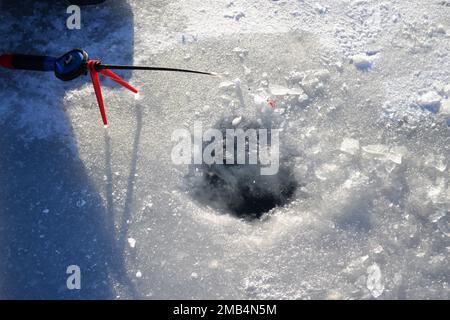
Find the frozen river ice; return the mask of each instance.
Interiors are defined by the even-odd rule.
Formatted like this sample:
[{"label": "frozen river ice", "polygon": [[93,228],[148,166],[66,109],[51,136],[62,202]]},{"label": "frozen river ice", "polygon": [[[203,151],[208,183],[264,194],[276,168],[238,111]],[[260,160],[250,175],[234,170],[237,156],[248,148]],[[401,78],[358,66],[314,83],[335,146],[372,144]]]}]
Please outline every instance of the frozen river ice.
[{"label": "frozen river ice", "polygon": [[[141,92],[137,97],[104,79],[104,96],[110,124],[106,130],[102,125],[92,90],[87,78],[64,84],[45,74],[1,71],[0,140],[1,151],[0,194],[0,298],[117,298],[168,299],[172,298],[285,299],[408,299],[427,298],[449,299],[450,207],[450,132],[447,124],[450,80],[450,7],[440,2],[413,2],[339,1],[304,1],[204,1],[116,2],[82,9],[83,28],[75,31],[65,30],[64,6],[33,4],[22,16],[13,5],[8,6],[0,29],[20,28],[1,45],[1,51],[19,51],[58,55],[77,46],[108,63],[130,63],[192,68],[217,72],[216,78],[185,74],[136,72],[121,74]],[[207,129],[227,122],[238,128],[253,123],[280,129],[280,168],[287,169],[274,180],[257,180],[272,197],[284,200],[260,219],[242,220],[230,208],[242,192],[214,190],[203,175],[192,174],[190,165],[174,165],[171,156],[173,131],[184,128],[191,131],[197,120]],[[66,290],[66,266],[73,264],[81,266],[82,290]],[[226,182],[249,178],[245,169],[223,171]]]}]

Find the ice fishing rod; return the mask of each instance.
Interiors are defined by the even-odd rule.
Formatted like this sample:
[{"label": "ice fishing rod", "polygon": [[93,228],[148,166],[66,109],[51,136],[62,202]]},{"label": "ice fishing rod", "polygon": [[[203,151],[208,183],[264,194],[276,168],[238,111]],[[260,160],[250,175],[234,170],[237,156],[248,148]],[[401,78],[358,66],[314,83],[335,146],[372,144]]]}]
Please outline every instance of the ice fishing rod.
[{"label": "ice fishing rod", "polygon": [[147,66],[115,65],[104,64],[99,60],[90,60],[87,51],[79,49],[75,49],[66,53],[59,58],[55,57],[34,55],[12,54],[5,54],[0,56],[0,64],[3,68],[39,71],[53,71],[58,79],[65,81],[70,81],[82,75],[90,74],[102,119],[104,125],[106,126],[108,122],[104,103],[101,90],[99,73],[107,77],[133,92],[138,94],[138,91],[127,82],[111,71],[111,69],[126,70],[141,70],[156,71],[179,72],[214,76],[214,73],[185,69]]}]

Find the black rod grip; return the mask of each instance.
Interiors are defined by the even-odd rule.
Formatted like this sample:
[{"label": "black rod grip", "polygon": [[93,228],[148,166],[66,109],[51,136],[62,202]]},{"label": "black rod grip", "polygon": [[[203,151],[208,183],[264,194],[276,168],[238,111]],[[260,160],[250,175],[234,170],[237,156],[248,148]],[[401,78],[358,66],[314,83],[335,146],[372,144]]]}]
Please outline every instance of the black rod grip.
[{"label": "black rod grip", "polygon": [[0,65],[6,68],[27,70],[42,71],[54,71],[54,64],[57,58],[46,56],[35,55],[13,54],[8,54],[0,56]]}]

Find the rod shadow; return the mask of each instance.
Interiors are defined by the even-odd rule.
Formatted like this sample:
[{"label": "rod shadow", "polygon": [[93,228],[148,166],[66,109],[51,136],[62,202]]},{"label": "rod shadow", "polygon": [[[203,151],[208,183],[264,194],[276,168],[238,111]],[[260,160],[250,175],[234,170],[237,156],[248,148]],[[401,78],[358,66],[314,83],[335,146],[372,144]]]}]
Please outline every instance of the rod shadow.
[{"label": "rod shadow", "polygon": [[[22,71],[0,71],[0,95],[2,103],[0,112],[0,299],[116,299],[118,289],[128,297],[136,297],[137,293],[126,273],[123,256],[123,239],[118,244],[114,223],[113,208],[102,205],[102,199],[90,180],[85,167],[79,158],[69,120],[62,110],[64,93],[86,82],[87,78],[56,85],[54,76]],[[107,1],[97,7],[82,8],[83,27],[79,30],[66,30],[65,23],[67,5],[60,1],[3,1],[1,27],[15,29],[0,46],[0,52],[59,55],[73,48],[84,48],[94,57],[101,57],[122,63],[131,64],[133,59],[133,16],[130,6],[124,1]],[[66,270],[69,265],[78,265],[81,270],[81,290],[69,290],[66,285],[67,277]],[[119,73],[126,80],[130,73]],[[44,133],[42,137],[34,132]]]}]

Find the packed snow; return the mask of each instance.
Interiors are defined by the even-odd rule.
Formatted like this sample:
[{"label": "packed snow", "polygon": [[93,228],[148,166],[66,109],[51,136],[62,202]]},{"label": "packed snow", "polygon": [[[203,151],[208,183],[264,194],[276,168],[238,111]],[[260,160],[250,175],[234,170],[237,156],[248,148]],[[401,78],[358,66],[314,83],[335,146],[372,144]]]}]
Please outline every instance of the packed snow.
[{"label": "packed snow", "polygon": [[[0,298],[249,299],[450,299],[450,208],[450,7],[442,1],[299,0],[155,1],[107,1],[101,5],[82,8],[82,29],[67,31],[65,5],[40,2],[17,5],[3,3],[0,30],[18,30],[4,37],[0,52],[40,53],[57,56],[77,46],[108,63],[181,67],[216,72],[218,77],[173,73],[117,72],[140,91],[138,97],[102,77],[104,99],[110,123],[104,129],[88,76],[64,84],[49,74],[1,70],[0,141],[1,180],[0,193]],[[207,177],[220,169],[177,165],[171,161],[172,133],[178,129],[193,130],[195,121],[201,121],[204,128],[238,128],[255,127],[280,129],[280,173],[272,178],[259,177],[253,167],[221,170],[223,183],[219,188]],[[275,206],[256,219],[246,219],[232,210],[243,195],[237,184],[257,200],[256,194],[265,194]],[[66,289],[66,267],[77,264],[82,271],[81,290]]]}]

